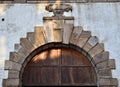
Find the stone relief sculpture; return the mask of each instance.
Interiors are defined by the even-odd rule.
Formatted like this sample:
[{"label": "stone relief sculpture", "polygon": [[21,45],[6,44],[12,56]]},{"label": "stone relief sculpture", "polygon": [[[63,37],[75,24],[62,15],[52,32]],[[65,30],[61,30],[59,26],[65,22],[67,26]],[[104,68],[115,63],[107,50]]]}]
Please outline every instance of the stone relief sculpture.
[{"label": "stone relief sculpture", "polygon": [[54,16],[63,16],[64,11],[65,12],[72,11],[72,6],[67,4],[50,4],[48,5],[47,5],[45,9],[50,12],[53,12],[54,14]]}]

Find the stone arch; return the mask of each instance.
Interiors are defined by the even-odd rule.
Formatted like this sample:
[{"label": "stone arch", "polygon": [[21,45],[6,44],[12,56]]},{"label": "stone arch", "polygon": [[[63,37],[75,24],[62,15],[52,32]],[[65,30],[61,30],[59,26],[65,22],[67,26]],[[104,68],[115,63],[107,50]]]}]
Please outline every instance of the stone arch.
[{"label": "stone arch", "polygon": [[58,4],[60,5],[54,4],[56,5],[54,9],[51,4],[46,7],[46,10],[50,12],[54,12],[54,16],[52,17],[44,17],[43,20],[44,23],[43,26],[35,27],[35,31],[33,32],[28,32],[26,37],[24,38],[20,38],[20,42],[19,44],[15,44],[15,48],[14,52],[10,52],[10,56],[9,60],[6,60],[5,63],[5,70],[8,70],[8,79],[4,79],[3,82],[3,87],[21,87],[21,80],[20,82],[21,75],[22,71],[23,73],[24,68],[30,59],[32,57],[38,53],[38,52],[51,47],[58,47],[62,45],[63,46],[70,47],[73,49],[75,49],[81,52],[90,60],[94,67],[96,71],[97,75],[97,86],[100,87],[117,87],[118,85],[117,79],[112,77],[111,69],[115,69],[115,60],[113,59],[109,59],[109,52],[105,51],[104,49],[104,45],[103,43],[99,43],[98,38],[95,36],[91,36],[91,32],[89,31],[84,31],[82,27],[80,26],[74,26],[74,17],[70,16],[71,17],[66,17],[62,15],[65,11],[67,12],[72,9],[73,8],[69,5],[65,4]]},{"label": "stone arch", "polygon": [[[79,50],[86,56],[89,58],[91,58],[92,63],[94,63],[94,67],[96,68],[98,77],[98,87],[117,87],[118,83],[116,78],[112,78],[112,74],[110,70],[115,69],[115,60],[113,59],[109,59],[109,52],[106,51],[105,52],[103,43],[99,43],[98,38],[95,36],[91,36],[91,32],[89,31],[84,31],[81,26],[74,26],[74,28],[72,24],[65,24],[64,26],[65,30],[64,28],[61,33],[59,30],[61,29],[54,30],[56,29],[54,29],[52,34],[48,36],[48,31],[46,31],[44,27],[35,27],[35,32],[28,32],[26,37],[24,38],[20,38],[20,42],[19,44],[15,44],[15,48],[14,52],[10,52],[10,59],[5,61],[5,70],[8,70],[8,79],[4,79],[3,82],[3,87],[16,87],[20,86],[20,73],[23,72],[25,66],[30,59],[29,58],[33,56],[37,53],[38,49],[37,51],[36,49],[40,48],[39,51],[41,51],[50,47],[57,47],[61,46],[62,43],[64,45],[62,46],[70,47],[74,49]],[[52,38],[52,39],[50,38],[51,36]]]}]

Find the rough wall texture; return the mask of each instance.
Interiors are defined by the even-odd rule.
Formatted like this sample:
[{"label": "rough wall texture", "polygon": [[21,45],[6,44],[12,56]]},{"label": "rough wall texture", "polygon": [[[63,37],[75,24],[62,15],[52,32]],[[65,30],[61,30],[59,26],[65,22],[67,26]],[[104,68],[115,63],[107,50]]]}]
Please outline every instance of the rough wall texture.
[{"label": "rough wall texture", "polygon": [[49,3],[53,3],[57,1],[65,3],[84,3],[97,2],[119,2],[119,0],[0,0],[0,3],[10,3],[8,4],[13,3],[33,3],[31,4],[36,3],[47,3],[45,2]]},{"label": "rough wall texture", "polygon": [[[87,30],[91,31],[93,36],[95,36],[94,35],[98,37],[101,43],[104,43],[105,47],[105,51],[106,50],[110,52],[110,57],[115,59],[116,61],[116,70],[113,71],[113,77],[118,78],[120,84],[120,78],[119,74],[120,70],[120,58],[119,60],[120,52],[119,46],[120,44],[120,21],[119,23],[120,17],[120,3],[83,3],[75,4],[70,3],[73,7],[73,11],[68,13],[63,14],[66,15],[71,15],[75,17],[75,25],[78,26],[83,26],[84,29]],[[7,78],[7,72],[4,71],[4,60],[9,58],[9,52],[14,50],[14,45],[15,43],[19,43],[19,39],[22,37],[25,37],[26,33],[34,31],[34,26],[44,25],[43,24],[43,19],[42,21],[43,16],[49,16],[53,15],[53,14],[46,11],[45,10],[44,8],[46,4],[22,4],[24,5],[18,4],[10,4],[8,5],[4,4],[0,4],[0,84],[2,80],[2,78]],[[0,85],[1,87],[3,86],[1,85]]]}]

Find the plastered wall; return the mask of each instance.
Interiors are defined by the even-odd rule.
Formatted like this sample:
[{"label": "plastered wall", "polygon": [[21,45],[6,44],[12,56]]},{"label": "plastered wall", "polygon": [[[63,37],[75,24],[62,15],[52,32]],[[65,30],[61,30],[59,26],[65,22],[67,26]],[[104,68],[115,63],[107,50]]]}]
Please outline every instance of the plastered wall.
[{"label": "plastered wall", "polygon": [[[116,70],[113,70],[112,73],[113,77],[118,78],[120,84],[120,74],[119,76],[120,68],[120,57],[119,59],[120,53],[120,10],[120,4],[119,2],[117,3],[69,3],[73,6],[73,10],[74,11],[63,14],[66,16],[71,16],[71,15],[75,17],[75,21],[74,25],[76,26],[78,25],[83,27],[83,29],[91,31],[93,36],[95,35],[96,36],[99,38],[99,42],[104,43],[105,49],[107,52],[108,50],[110,54],[110,58],[115,59],[116,63]],[[46,11],[44,10],[47,3],[45,4],[0,4],[0,87],[2,87],[2,80],[3,78],[7,78],[7,71],[4,71],[4,60],[8,60],[9,58],[9,52],[14,50],[14,45],[15,43],[19,43],[19,39],[22,37],[25,37],[27,32],[33,32],[34,30],[34,26],[42,26],[43,24],[43,16],[52,16],[53,14]]]}]

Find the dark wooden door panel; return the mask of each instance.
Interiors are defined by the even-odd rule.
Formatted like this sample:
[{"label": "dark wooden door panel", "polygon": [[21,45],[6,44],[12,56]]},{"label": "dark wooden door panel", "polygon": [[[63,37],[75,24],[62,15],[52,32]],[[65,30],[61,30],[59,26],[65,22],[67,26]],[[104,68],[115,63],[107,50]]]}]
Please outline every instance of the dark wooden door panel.
[{"label": "dark wooden door panel", "polygon": [[57,85],[58,83],[59,77],[58,72],[58,70],[59,72],[58,67],[30,67],[26,72],[25,70],[24,75],[28,75],[23,78],[23,82],[24,86],[30,86],[45,85]]},{"label": "dark wooden door panel", "polygon": [[62,65],[68,66],[69,65],[75,66],[73,65],[78,66],[90,66],[91,65],[87,58],[81,53],[71,49],[62,49],[62,54],[61,52],[62,58],[61,56],[62,60]]},{"label": "dark wooden door panel", "polygon": [[90,68],[91,67],[62,67],[61,82],[62,84],[67,85],[80,85],[91,84],[95,84],[93,81],[96,79],[94,78],[95,79],[91,78],[91,73],[95,73],[91,71]]},{"label": "dark wooden door panel", "polygon": [[58,49],[50,49],[52,50],[48,50],[41,53],[37,55],[32,59],[28,65],[31,66],[45,66],[43,65],[47,66],[58,65],[59,64],[60,56],[61,58],[60,50]]},{"label": "dark wooden door panel", "polygon": [[23,75],[22,83],[23,87],[29,87],[45,86],[49,85],[51,86],[56,85],[63,86],[67,85],[68,86],[72,85],[79,86],[92,86],[96,85],[96,76],[95,71],[88,59],[83,55],[81,53],[71,49],[61,48],[59,49],[50,49],[43,52],[42,52],[31,59],[31,60],[27,65],[25,68]]}]

